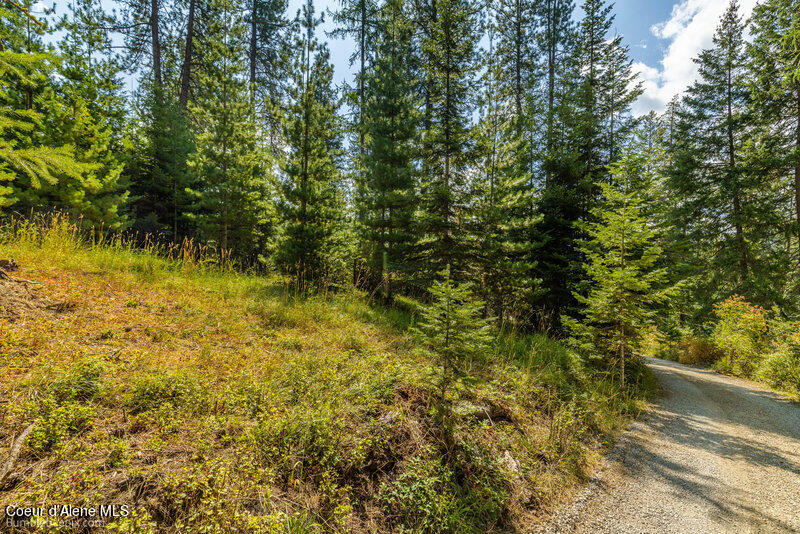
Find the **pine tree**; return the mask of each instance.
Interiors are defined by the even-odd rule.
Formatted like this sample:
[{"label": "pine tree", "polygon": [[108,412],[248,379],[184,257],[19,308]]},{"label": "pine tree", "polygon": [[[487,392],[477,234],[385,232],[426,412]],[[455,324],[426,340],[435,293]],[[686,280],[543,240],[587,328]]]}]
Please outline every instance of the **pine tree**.
[{"label": "pine tree", "polygon": [[[581,78],[578,97],[581,113],[576,134],[579,145],[583,169],[584,193],[588,196],[592,183],[603,180],[608,159],[603,155],[601,106],[600,102],[602,90],[601,81],[604,74],[603,61],[609,53],[607,37],[614,19],[611,6],[603,0],[585,0],[582,6],[584,13],[580,29],[580,66]],[[590,198],[583,198],[585,209],[590,209]]]},{"label": "pine tree", "polygon": [[191,130],[187,115],[181,111],[178,102],[158,90],[148,91],[142,108],[137,111],[138,120],[144,127],[134,133],[132,155],[126,165],[126,180],[130,183],[133,229],[144,235],[161,236],[176,242],[185,237],[195,237],[197,223],[186,216],[192,209],[194,198],[186,190],[196,188],[195,178],[188,168],[189,157],[194,153],[194,134]]},{"label": "pine tree", "polygon": [[749,91],[751,96],[749,103],[755,129],[753,147],[749,152],[748,166],[761,176],[762,183],[768,183],[777,188],[776,201],[781,219],[776,226],[783,236],[775,236],[775,242],[772,246],[777,262],[782,262],[786,268],[784,274],[779,274],[772,280],[776,284],[785,279],[783,306],[790,304],[800,292],[800,279],[797,275],[800,268],[800,76],[796,73],[800,62],[800,20],[796,15],[800,7],[800,3],[795,0],[768,0],[755,6],[751,20],[752,42],[747,45]]},{"label": "pine tree", "polygon": [[116,28],[121,31],[124,37],[127,54],[126,62],[133,69],[145,64],[149,67],[144,79],[158,99],[165,95],[165,87],[163,63],[165,55],[163,44],[164,27],[162,13],[162,0],[121,0],[121,8]]},{"label": "pine tree", "polygon": [[424,308],[419,324],[413,329],[424,347],[436,360],[439,365],[438,387],[440,395],[440,416],[444,419],[450,412],[448,394],[454,381],[465,375],[465,368],[467,363],[485,358],[491,341],[491,322],[481,317],[485,304],[473,298],[471,282],[457,284],[453,281],[449,268],[439,274],[440,280],[433,282],[430,291],[432,298],[432,303]]},{"label": "pine tree", "polygon": [[580,233],[575,223],[584,216],[585,196],[580,182],[581,172],[575,134],[578,130],[575,121],[580,116],[578,104],[579,60],[578,32],[573,21],[574,3],[570,0],[549,0],[538,5],[538,16],[541,21],[539,44],[544,60],[544,73],[537,121],[544,129],[538,158],[544,179],[536,210],[542,215],[535,227],[535,255],[537,263],[534,277],[540,280],[540,291],[533,303],[536,326],[542,329],[560,328],[559,318],[568,310],[574,310],[577,305],[572,295],[581,279],[581,256],[579,250]]},{"label": "pine tree", "polygon": [[247,17],[249,37],[247,56],[249,71],[249,80],[252,103],[256,111],[258,121],[264,124],[269,134],[269,145],[276,148],[280,134],[280,115],[278,111],[282,96],[282,87],[286,74],[283,50],[289,45],[287,30],[289,23],[284,14],[287,7],[287,0],[249,0],[249,11]]},{"label": "pine tree", "polygon": [[42,129],[43,117],[41,111],[19,107],[19,93],[15,90],[20,87],[23,92],[30,87],[35,87],[40,78],[49,76],[52,71],[52,59],[49,55],[0,51],[0,208],[6,208],[18,203],[23,197],[36,198],[43,185],[56,186],[64,177],[81,182],[86,174],[97,170],[97,165],[80,163],[74,158],[74,147],[69,145],[52,146],[44,143],[37,133]]},{"label": "pine tree", "polygon": [[288,101],[283,126],[284,133],[290,152],[284,165],[283,198],[280,209],[284,224],[283,233],[277,256],[278,266],[293,277],[296,284],[302,291],[323,283],[335,267],[338,233],[343,214],[338,163],[340,148],[338,139],[339,127],[336,114],[338,102],[332,83],[333,68],[330,63],[328,47],[319,43],[313,33],[321,21],[314,18],[313,4],[308,0],[298,18],[294,38],[295,55],[290,70],[294,74],[287,90]]},{"label": "pine tree", "polygon": [[[200,59],[206,20],[211,17],[206,13],[206,3],[195,0],[194,6],[181,0],[166,9],[162,0],[121,0],[115,28],[124,36],[124,62],[132,73],[139,74],[139,83],[132,103],[134,119],[130,135],[132,144],[123,175],[130,185],[131,226],[141,237],[148,235],[157,239],[177,241],[197,237],[196,220],[188,217],[195,199],[187,190],[196,189],[195,176],[190,172],[188,163],[195,150],[195,139],[187,106],[197,88],[195,83],[202,67]],[[193,6],[192,27],[188,27],[188,16]],[[177,34],[178,27],[187,31]]]},{"label": "pine tree", "polygon": [[657,266],[663,250],[654,242],[654,230],[642,214],[642,201],[639,193],[647,156],[641,146],[632,145],[610,168],[611,180],[597,184],[602,190],[602,204],[592,210],[596,221],[588,224],[589,240],[584,248],[586,258],[585,271],[592,285],[587,295],[576,294],[575,298],[586,307],[582,321],[567,317],[564,321],[570,329],[581,351],[593,357],[600,358],[608,364],[618,367],[622,384],[626,382],[626,362],[635,358],[644,328],[653,322],[656,308],[672,293],[666,286],[667,276],[666,270]]},{"label": "pine tree", "polygon": [[638,74],[633,71],[628,48],[623,42],[621,36],[616,36],[606,44],[606,54],[602,60],[603,72],[600,79],[599,110],[602,118],[603,136],[603,144],[607,161],[614,162],[619,152],[619,148],[625,141],[638,123],[631,115],[631,105],[643,94],[642,83],[638,78]]},{"label": "pine tree", "polygon": [[236,258],[252,262],[261,251],[264,243],[262,232],[269,223],[267,201],[270,165],[256,146],[256,131],[248,87],[245,48],[246,28],[242,12],[233,0],[214,0],[209,7],[215,14],[209,21],[203,53],[203,67],[198,80],[199,90],[198,104],[191,107],[192,114],[198,126],[197,153],[191,164],[201,186],[196,190],[197,204],[192,214],[205,241],[215,246],[222,252],[231,251]]},{"label": "pine tree", "polygon": [[541,29],[537,35],[538,53],[543,59],[544,78],[543,80],[542,101],[538,106],[541,110],[541,120],[538,122],[544,126],[542,164],[545,175],[545,188],[549,187],[553,174],[563,168],[568,158],[561,148],[565,128],[562,124],[573,111],[571,100],[576,68],[574,62],[577,49],[577,32],[573,20],[574,8],[574,0],[546,0],[538,3],[536,15]]},{"label": "pine tree", "polygon": [[521,137],[515,101],[505,102],[506,93],[501,82],[505,69],[500,58],[504,53],[503,49],[494,50],[494,29],[490,25],[486,72],[483,78],[484,87],[479,101],[481,117],[475,129],[477,163],[471,185],[474,215],[470,229],[472,243],[470,255],[474,258],[476,273],[471,277],[479,282],[483,298],[487,303],[487,311],[501,319],[520,320],[530,302],[536,281],[531,278],[535,262],[533,258],[533,225],[535,221],[533,187],[526,163],[527,150],[519,148],[525,142]]},{"label": "pine tree", "polygon": [[471,115],[475,105],[476,73],[478,68],[477,45],[481,30],[478,15],[478,7],[465,0],[444,0],[436,2],[434,12],[421,46],[426,70],[424,74],[428,93],[427,126],[423,139],[423,154],[424,171],[422,187],[424,192],[421,199],[422,223],[421,261],[425,268],[425,278],[430,280],[450,264],[455,278],[460,278],[467,267],[466,233],[463,224],[466,214],[468,186],[467,175],[472,162]]},{"label": "pine tree", "polygon": [[508,125],[519,140],[515,159],[519,160],[522,171],[532,174],[531,147],[535,130],[531,117],[533,104],[530,94],[536,87],[539,55],[535,45],[536,32],[538,23],[534,4],[521,0],[502,0],[498,2],[491,26],[491,30],[496,38],[496,46],[491,59],[497,72],[494,77],[497,92],[503,96],[497,99],[509,107],[508,112],[511,118]]},{"label": "pine tree", "polygon": [[356,87],[348,91],[348,98],[354,112],[351,127],[357,149],[352,153],[351,164],[354,174],[356,202],[358,220],[363,223],[365,215],[364,211],[366,171],[363,160],[366,148],[365,131],[367,96],[366,88],[368,73],[375,49],[374,43],[377,39],[379,26],[378,16],[378,4],[373,0],[341,0],[341,8],[334,13],[334,22],[338,25],[331,34],[335,37],[352,37],[356,42],[356,50],[350,58],[350,64],[358,63],[358,68],[355,74]]},{"label": "pine tree", "polygon": [[75,144],[56,135],[47,122],[47,112],[57,111],[63,116],[67,115],[66,103],[54,90],[54,72],[57,61],[53,55],[43,51],[42,36],[48,30],[47,26],[32,15],[30,9],[31,2],[0,7],[3,24],[0,36],[0,156],[0,209],[15,205],[27,211],[31,209],[72,208],[75,202],[60,206],[42,202],[44,191],[55,190],[67,191],[67,183],[76,184],[78,198],[67,199],[77,201],[80,196],[93,189],[92,176],[100,167],[98,163],[77,161]]},{"label": "pine tree", "polygon": [[733,1],[723,17],[714,37],[714,47],[703,51],[697,61],[700,79],[689,88],[678,113],[670,173],[670,185],[674,194],[681,199],[674,212],[675,224],[688,240],[686,263],[694,265],[700,277],[695,292],[696,298],[702,305],[699,316],[710,313],[713,303],[734,293],[761,301],[760,280],[769,277],[769,267],[761,253],[762,233],[773,221],[770,187],[764,187],[759,176],[749,172],[746,165],[745,151],[751,129],[747,103],[748,97],[744,52],[743,25],[738,12],[738,3]]},{"label": "pine tree", "polygon": [[54,143],[75,145],[76,160],[97,166],[80,181],[63,179],[54,187],[45,187],[40,194],[51,199],[48,203],[79,215],[88,223],[97,227],[120,229],[124,223],[123,207],[128,194],[125,183],[121,179],[123,164],[120,156],[127,141],[124,136],[126,119],[118,61],[112,52],[112,45],[105,28],[113,22],[96,0],[75,0],[69,7],[69,11],[59,23],[59,29],[66,33],[59,44],[61,59],[59,66],[59,79],[54,88],[63,105],[54,106],[47,110],[47,129]]},{"label": "pine tree", "polygon": [[188,104],[193,77],[193,73],[195,65],[199,61],[197,50],[198,26],[198,17],[199,5],[200,0],[189,0],[186,17],[186,34],[184,38],[183,49],[183,54],[180,74],[178,100],[179,106],[182,110],[186,109]]},{"label": "pine tree", "polygon": [[417,172],[414,165],[415,146],[419,119],[414,104],[414,81],[410,63],[413,52],[413,28],[408,18],[403,0],[388,0],[381,13],[381,30],[373,69],[367,79],[365,114],[366,151],[364,160],[365,178],[363,197],[365,211],[363,220],[371,250],[369,265],[374,280],[380,284],[386,300],[391,302],[396,278],[411,273],[413,249],[416,243],[414,214],[416,202]]},{"label": "pine tree", "polygon": [[578,92],[580,114],[575,135],[582,165],[580,189],[583,196],[584,212],[588,213],[593,204],[595,191],[592,184],[607,178],[607,166],[615,160],[619,145],[636,125],[630,114],[630,105],[642,94],[641,83],[637,83],[637,74],[633,72],[627,48],[619,35],[609,39],[609,33],[615,18],[612,7],[603,0],[586,0],[583,5],[585,16],[581,24],[580,41],[580,67],[581,77]]}]

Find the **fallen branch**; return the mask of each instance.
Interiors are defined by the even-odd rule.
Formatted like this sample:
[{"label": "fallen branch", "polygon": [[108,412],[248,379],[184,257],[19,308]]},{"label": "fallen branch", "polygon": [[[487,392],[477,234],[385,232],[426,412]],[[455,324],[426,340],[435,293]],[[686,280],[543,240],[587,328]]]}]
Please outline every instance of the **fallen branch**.
[{"label": "fallen branch", "polygon": [[3,469],[0,473],[0,490],[4,487],[9,476],[12,472],[15,466],[23,445],[33,429],[33,425],[28,425],[17,438],[12,440],[8,458],[5,463]]}]

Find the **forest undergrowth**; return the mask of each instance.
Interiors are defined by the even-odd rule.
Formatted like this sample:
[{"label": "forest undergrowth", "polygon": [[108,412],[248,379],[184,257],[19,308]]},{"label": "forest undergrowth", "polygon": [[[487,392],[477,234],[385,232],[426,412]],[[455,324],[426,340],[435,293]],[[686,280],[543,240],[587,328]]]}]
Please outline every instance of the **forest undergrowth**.
[{"label": "forest undergrowth", "polygon": [[[510,332],[494,333],[490,357],[470,368],[469,377],[452,388],[454,447],[445,455],[442,430],[433,419],[435,365],[416,345],[410,334],[418,304],[406,299],[389,309],[370,302],[367,295],[351,290],[296,299],[286,295],[284,280],[238,273],[203,261],[202,254],[137,248],[119,239],[87,239],[61,218],[44,223],[7,223],[0,231],[0,258],[13,258],[17,267],[1,283],[16,289],[0,293],[0,457],[7,458],[22,439],[10,468],[0,473],[0,504],[43,506],[64,503],[82,507],[108,503],[129,505],[134,513],[104,525],[112,532],[214,532],[233,527],[244,532],[482,532],[523,531],[580,487],[613,434],[644,407],[644,396],[654,388],[648,374],[639,371],[625,392],[554,339]],[[42,518],[40,531],[59,531]]]}]

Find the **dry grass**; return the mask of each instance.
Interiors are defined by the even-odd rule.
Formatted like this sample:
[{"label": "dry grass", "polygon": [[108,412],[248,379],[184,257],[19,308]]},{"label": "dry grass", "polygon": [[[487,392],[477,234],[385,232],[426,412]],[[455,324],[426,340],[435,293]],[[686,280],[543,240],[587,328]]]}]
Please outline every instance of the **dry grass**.
[{"label": "dry grass", "polygon": [[371,307],[360,294],[350,293],[293,301],[283,297],[281,280],[239,274],[207,264],[200,256],[178,253],[168,260],[154,251],[138,251],[121,241],[87,242],[63,220],[41,224],[14,223],[0,231],[0,258],[14,258],[22,268],[13,275],[36,283],[41,301],[70,304],[48,312],[0,317],[0,459],[4,459],[14,438],[32,424],[32,431],[0,495],[0,505],[129,504],[137,514],[113,523],[115,532],[218,532],[232,527],[249,532],[389,532],[393,531],[474,532],[522,530],[582,481],[600,445],[640,406],[638,400],[620,393],[553,341],[508,335],[498,340],[495,364],[475,370],[475,382],[457,392],[462,406],[484,408],[489,417],[465,415],[457,424],[458,447],[445,459],[441,453],[441,434],[431,419],[431,362],[416,353],[404,330],[414,319],[408,313]]}]

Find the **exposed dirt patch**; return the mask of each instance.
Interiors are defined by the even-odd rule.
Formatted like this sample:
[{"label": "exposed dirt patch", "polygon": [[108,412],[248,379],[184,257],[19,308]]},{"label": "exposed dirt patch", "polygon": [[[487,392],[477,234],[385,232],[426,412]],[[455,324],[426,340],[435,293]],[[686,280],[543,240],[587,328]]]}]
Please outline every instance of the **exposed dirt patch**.
[{"label": "exposed dirt patch", "polygon": [[[0,268],[0,319],[14,320],[21,317],[36,317],[45,314],[64,312],[73,309],[73,305],[65,302],[51,299],[44,292],[38,283],[13,277],[6,271]],[[13,266],[12,270],[16,270],[16,264],[11,260],[1,260]]]}]

